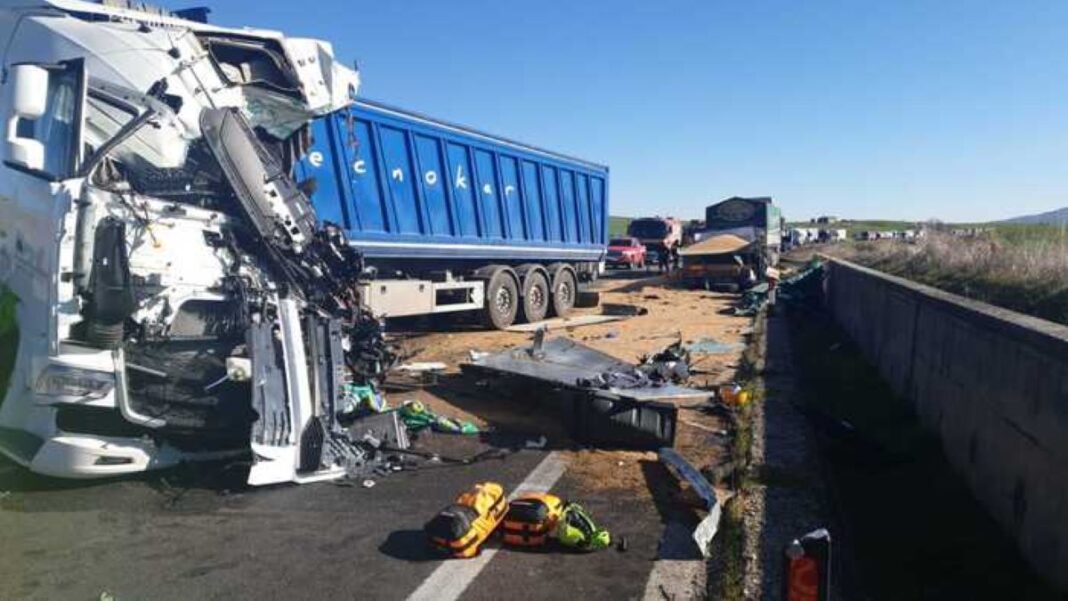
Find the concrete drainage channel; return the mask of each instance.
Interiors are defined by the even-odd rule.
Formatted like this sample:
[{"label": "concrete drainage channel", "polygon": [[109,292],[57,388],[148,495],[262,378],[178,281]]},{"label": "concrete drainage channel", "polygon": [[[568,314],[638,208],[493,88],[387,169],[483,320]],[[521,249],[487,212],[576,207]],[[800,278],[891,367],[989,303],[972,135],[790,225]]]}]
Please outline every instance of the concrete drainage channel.
[{"label": "concrete drainage channel", "polygon": [[784,591],[785,548],[790,539],[823,526],[832,532],[830,599],[975,598],[1063,599],[1025,560],[1008,534],[993,521],[965,480],[946,458],[939,440],[923,426],[908,402],[896,394],[831,318],[824,305],[823,269],[780,290],[778,306],[760,309],[739,378],[746,378],[758,401],[742,412],[732,448],[746,463],[739,470],[739,495],[726,504],[716,547],[724,553],[713,556],[709,566],[709,596],[718,599],[778,598]]}]

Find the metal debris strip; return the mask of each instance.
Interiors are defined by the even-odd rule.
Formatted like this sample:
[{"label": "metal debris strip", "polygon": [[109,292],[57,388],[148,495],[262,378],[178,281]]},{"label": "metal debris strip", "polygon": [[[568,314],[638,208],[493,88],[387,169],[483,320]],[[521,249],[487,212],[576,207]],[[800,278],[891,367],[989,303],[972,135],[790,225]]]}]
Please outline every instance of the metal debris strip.
[{"label": "metal debris strip", "polygon": [[664,447],[659,450],[658,454],[661,462],[668,466],[681,478],[688,482],[705,503],[708,514],[698,525],[693,532],[693,539],[703,555],[707,558],[710,553],[710,544],[718,530],[721,514],[721,507],[712,486],[703,475],[672,448]]},{"label": "metal debris strip", "polygon": [[745,348],[744,343],[726,343],[718,341],[713,338],[706,337],[691,343],[684,345],[684,349],[690,353],[695,354],[725,354],[739,351]]},{"label": "metal debris strip", "polygon": [[511,332],[533,332],[543,328],[553,330],[607,323],[623,320],[626,317],[622,315],[583,315],[581,316],[562,318],[555,318],[533,323],[518,324],[509,326],[504,330]]}]

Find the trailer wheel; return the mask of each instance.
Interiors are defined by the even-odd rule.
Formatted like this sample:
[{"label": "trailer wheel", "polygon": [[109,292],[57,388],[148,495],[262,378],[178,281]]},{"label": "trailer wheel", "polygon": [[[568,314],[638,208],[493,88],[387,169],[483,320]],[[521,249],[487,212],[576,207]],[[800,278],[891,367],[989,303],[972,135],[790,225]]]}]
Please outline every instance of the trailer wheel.
[{"label": "trailer wheel", "polygon": [[561,268],[553,271],[552,284],[552,303],[551,305],[553,314],[558,317],[567,317],[571,312],[575,304],[578,293],[577,286],[577,280],[572,270],[568,268]]},{"label": "trailer wheel", "polygon": [[519,304],[519,289],[515,278],[509,269],[501,267],[492,271],[485,288],[485,306],[482,313],[483,320],[486,325],[498,329],[504,329],[513,324],[517,315]]},{"label": "trailer wheel", "polygon": [[548,312],[550,300],[549,282],[541,269],[527,271],[523,276],[523,285],[521,309],[521,321],[534,322],[543,320]]}]

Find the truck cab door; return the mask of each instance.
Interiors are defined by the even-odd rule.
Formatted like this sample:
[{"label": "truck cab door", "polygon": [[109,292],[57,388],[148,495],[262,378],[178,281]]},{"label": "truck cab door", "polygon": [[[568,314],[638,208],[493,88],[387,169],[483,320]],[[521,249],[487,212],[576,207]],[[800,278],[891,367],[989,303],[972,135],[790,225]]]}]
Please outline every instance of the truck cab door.
[{"label": "truck cab door", "polygon": [[58,351],[56,304],[67,299],[60,298],[60,251],[73,202],[81,188],[81,180],[75,178],[82,155],[82,119],[86,89],[85,61],[79,60],[50,64],[24,63],[5,65],[6,81],[0,89],[0,112],[4,129],[4,139],[0,149],[0,285],[16,297],[17,355],[4,357],[15,365],[0,365],[0,375],[10,374],[9,386],[0,392],[0,427],[18,423],[19,403],[12,403],[10,397],[27,395],[33,383],[30,372],[48,356]]}]

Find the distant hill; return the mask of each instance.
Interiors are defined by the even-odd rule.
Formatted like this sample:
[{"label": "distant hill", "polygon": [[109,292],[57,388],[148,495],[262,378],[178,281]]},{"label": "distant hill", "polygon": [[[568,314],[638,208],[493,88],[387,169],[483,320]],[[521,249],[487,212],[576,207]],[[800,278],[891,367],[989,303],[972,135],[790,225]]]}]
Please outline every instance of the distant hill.
[{"label": "distant hill", "polygon": [[1068,224],[1068,207],[1064,207],[1059,209],[1037,214],[1017,217],[1005,220],[1001,223],[1030,224],[1051,224],[1055,225]]}]

